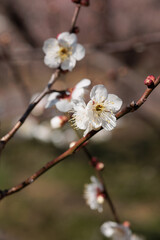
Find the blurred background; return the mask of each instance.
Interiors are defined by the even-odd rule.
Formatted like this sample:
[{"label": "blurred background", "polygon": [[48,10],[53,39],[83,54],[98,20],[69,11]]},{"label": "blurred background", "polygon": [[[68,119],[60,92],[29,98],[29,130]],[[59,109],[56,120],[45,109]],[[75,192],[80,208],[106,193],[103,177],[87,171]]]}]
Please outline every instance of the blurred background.
[{"label": "blurred background", "polygon": [[[110,93],[116,94],[123,99],[124,106],[133,100],[137,101],[146,88],[144,84],[144,79],[151,74],[158,76],[160,72],[160,0],[135,0],[131,1],[123,0],[119,1],[113,0],[91,0],[91,7],[82,7],[77,24],[81,28],[78,36],[79,42],[86,47],[86,58],[77,63],[76,67],[72,72],[62,75],[55,85],[55,89],[64,89],[68,87],[72,87],[83,78],[90,78],[93,85],[101,83],[105,85]],[[118,121],[118,126],[111,134],[99,133],[88,143],[88,149],[96,156],[105,163],[104,177],[110,193],[122,221],[126,220],[130,221],[132,230],[150,240],[160,240],[160,222],[159,205],[160,199],[159,182],[160,178],[159,174],[160,114],[160,91],[158,86],[151,95],[146,102],[137,112],[129,114]],[[62,162],[42,176],[32,185],[20,192],[3,200],[0,204],[0,240],[20,239],[24,240],[33,239],[78,240],[82,239],[95,240],[104,239],[99,230],[100,225],[105,221],[114,220],[106,203],[102,214],[90,210],[83,198],[83,185],[90,182],[90,177],[94,172],[84,154],[82,150],[79,153]],[[70,29],[71,21],[75,6],[70,0],[0,0],[0,132],[1,136],[8,132],[25,110],[33,94],[42,91],[52,74],[53,70],[44,65],[42,48],[44,40]],[[50,130],[49,117],[59,114],[54,108],[43,112],[43,103],[35,113],[25,123],[15,138],[8,143],[0,159],[0,189],[9,188],[19,183],[32,174],[46,163],[66,150],[70,142],[77,139],[76,135],[69,125],[65,125],[61,130]]]}]

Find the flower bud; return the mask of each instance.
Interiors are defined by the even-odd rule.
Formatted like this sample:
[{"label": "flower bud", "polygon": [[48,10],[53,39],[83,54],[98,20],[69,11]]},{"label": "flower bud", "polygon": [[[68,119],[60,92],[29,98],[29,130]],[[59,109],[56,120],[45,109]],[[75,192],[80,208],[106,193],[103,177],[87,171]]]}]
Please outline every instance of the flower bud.
[{"label": "flower bud", "polygon": [[74,141],[69,144],[69,148],[72,148],[76,143],[76,141]]},{"label": "flower bud", "polygon": [[99,204],[103,204],[104,200],[104,195],[103,194],[99,194],[97,197],[97,201]]},{"label": "flower bud", "polygon": [[72,31],[73,33],[78,34],[80,30],[78,26],[75,26]]},{"label": "flower bud", "polygon": [[155,77],[153,75],[149,75],[144,81],[144,84],[149,88],[153,88],[154,87]]},{"label": "flower bud", "polygon": [[89,0],[81,0],[80,4],[81,2],[81,5],[85,6],[89,6],[90,4]]},{"label": "flower bud", "polygon": [[68,120],[69,119],[65,116],[55,116],[57,117],[53,117],[50,122],[51,123],[51,127],[54,129],[62,127]]},{"label": "flower bud", "polygon": [[100,162],[99,161],[96,165],[96,169],[99,171],[103,170],[104,168],[104,163]]},{"label": "flower bud", "polygon": [[130,222],[128,221],[124,221],[123,224],[125,227],[130,227]]}]

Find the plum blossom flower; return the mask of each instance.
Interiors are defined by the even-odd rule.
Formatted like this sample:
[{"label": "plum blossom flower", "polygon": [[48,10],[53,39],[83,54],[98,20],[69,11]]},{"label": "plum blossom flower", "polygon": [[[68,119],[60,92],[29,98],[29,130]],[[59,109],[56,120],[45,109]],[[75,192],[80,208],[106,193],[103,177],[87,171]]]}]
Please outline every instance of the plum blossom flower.
[{"label": "plum blossom flower", "polygon": [[129,230],[129,226],[124,226],[126,225],[116,223],[116,222],[115,222],[110,221],[106,222],[102,225],[100,229],[103,235],[109,238],[112,238],[114,240],[131,240],[131,236],[132,234],[130,228]]},{"label": "plum blossom flower", "polygon": [[129,227],[130,223],[128,222],[124,222],[123,224],[119,224],[115,222],[110,221],[103,223],[100,229],[103,235],[107,237],[108,238],[115,240],[144,240],[144,238],[139,236],[135,234],[132,234],[132,232]]},{"label": "plum blossom flower", "polygon": [[102,184],[96,177],[92,176],[91,179],[91,183],[85,185],[84,196],[85,199],[87,204],[91,207],[90,208],[94,210],[98,210],[98,212],[102,212],[103,211],[103,207],[102,205],[104,201],[104,189]]},{"label": "plum blossom flower", "polygon": [[82,98],[84,97],[86,90],[87,92],[86,87],[88,87],[91,83],[92,82],[88,79],[83,79],[77,84],[76,84],[74,88],[71,88],[66,91],[65,92],[64,94],[58,93],[60,92],[55,92],[49,95],[47,103],[45,107],[48,108],[53,106],[54,104],[58,110],[62,112],[67,112],[71,110],[73,106],[72,100],[77,100],[77,99]]},{"label": "plum blossom flower", "polygon": [[72,71],[72,70],[75,66],[77,61],[81,60],[85,55],[85,51],[84,47],[80,44],[77,43],[77,38],[76,34],[67,32],[63,32],[57,36],[57,39],[53,38],[47,39],[44,43],[43,50],[45,54],[44,63],[51,68],[56,68],[61,67],[62,70],[67,70]]},{"label": "plum blossom flower", "polygon": [[90,97],[91,99],[86,106],[85,102],[81,99],[73,100],[73,109],[72,122],[73,120],[75,126],[80,129],[85,130],[84,135],[84,136],[89,132],[92,130],[97,130],[101,128],[102,126],[105,130],[109,131],[116,127],[116,120],[115,113],[120,109],[122,104],[122,100],[117,96],[113,94],[108,94],[107,89],[103,86],[105,85],[97,85],[92,88],[92,89],[90,93]]}]

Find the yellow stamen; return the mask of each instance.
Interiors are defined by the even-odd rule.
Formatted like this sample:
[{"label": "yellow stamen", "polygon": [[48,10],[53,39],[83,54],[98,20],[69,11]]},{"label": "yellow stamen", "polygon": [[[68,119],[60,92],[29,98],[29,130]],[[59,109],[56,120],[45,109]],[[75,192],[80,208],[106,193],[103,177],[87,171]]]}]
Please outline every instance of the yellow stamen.
[{"label": "yellow stamen", "polygon": [[59,51],[58,52],[59,55],[62,61],[66,60],[72,53],[71,50],[71,48],[64,47],[60,47]]}]

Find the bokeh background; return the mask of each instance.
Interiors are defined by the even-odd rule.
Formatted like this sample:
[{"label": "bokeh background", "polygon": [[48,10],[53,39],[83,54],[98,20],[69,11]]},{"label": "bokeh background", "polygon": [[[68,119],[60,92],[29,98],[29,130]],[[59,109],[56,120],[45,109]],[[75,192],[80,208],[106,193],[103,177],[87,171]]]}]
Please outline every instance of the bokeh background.
[{"label": "bokeh background", "polygon": [[[81,8],[77,24],[81,28],[77,38],[86,48],[86,56],[71,73],[64,74],[54,86],[58,89],[63,89],[74,86],[77,82],[84,78],[92,79],[92,84],[102,83],[106,86],[109,92],[114,93],[123,99],[124,105],[138,99],[146,88],[143,82],[147,75],[152,74],[158,76],[160,72],[160,0],[135,0],[131,1],[123,0],[119,1],[113,0],[91,0],[91,6]],[[119,120],[117,128],[109,135],[99,133],[88,145],[88,149],[105,164],[104,176],[110,193],[122,221],[126,220],[130,221],[132,230],[150,240],[160,240],[160,213],[159,205],[160,199],[159,182],[160,178],[159,174],[160,116],[160,92],[158,87],[137,112],[126,115],[123,119]],[[3,200],[0,204],[0,240],[52,239],[59,240],[79,239],[97,240],[104,239],[99,230],[100,225],[105,221],[114,220],[106,203],[102,214],[90,210],[83,199],[83,184],[90,182],[90,177],[94,172],[81,150],[79,153],[62,162],[42,176],[32,185],[20,192]],[[69,30],[75,6],[70,0],[0,0],[0,133],[2,137],[23,113],[33,95],[44,88],[53,71],[44,65],[42,48],[44,40],[50,37],[55,37],[58,33]],[[69,142],[76,139],[74,132],[67,124],[62,130],[50,131],[53,137],[49,139],[46,130],[49,126],[49,117],[58,114],[54,108],[40,115],[34,116],[26,121],[20,132],[6,147],[0,159],[0,189],[8,188],[19,183],[32,174],[47,162],[62,153],[68,146]],[[42,124],[45,128],[41,131],[36,130],[36,124]],[[35,124],[30,124],[34,118]]]}]

